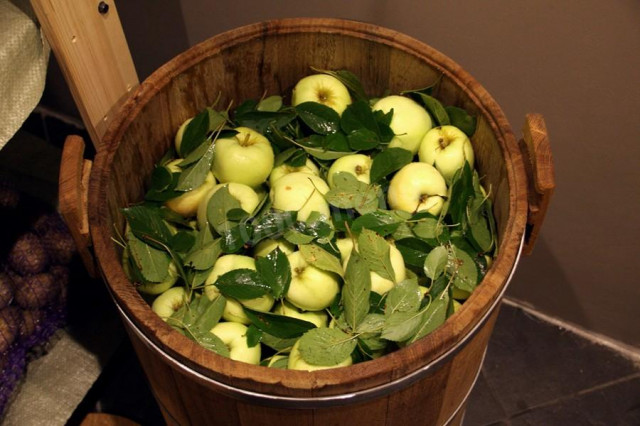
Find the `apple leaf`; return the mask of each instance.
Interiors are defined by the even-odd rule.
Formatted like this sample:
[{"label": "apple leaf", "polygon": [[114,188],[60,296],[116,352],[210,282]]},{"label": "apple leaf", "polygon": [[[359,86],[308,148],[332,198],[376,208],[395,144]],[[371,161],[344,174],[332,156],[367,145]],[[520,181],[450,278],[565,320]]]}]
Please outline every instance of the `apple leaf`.
[{"label": "apple leaf", "polygon": [[401,253],[406,264],[419,268],[423,268],[426,257],[433,247],[425,241],[414,237],[404,238],[395,240],[395,246]]},{"label": "apple leaf", "polygon": [[440,101],[433,97],[424,93],[416,92],[414,94],[422,103],[438,125],[440,126],[449,125],[450,121],[447,112],[443,106]]},{"label": "apple leaf", "polygon": [[168,227],[162,217],[162,214],[159,207],[145,204],[122,209],[122,212],[126,219],[133,233],[136,237],[160,250],[166,250],[172,235]]},{"label": "apple leaf", "polygon": [[468,162],[465,162],[463,168],[458,170],[454,176],[451,184],[449,188],[449,192],[446,210],[446,214],[450,217],[450,222],[454,224],[459,224],[465,222],[468,203],[475,193],[473,182],[473,173]]},{"label": "apple leaf", "polygon": [[412,343],[434,331],[437,328],[444,323],[447,317],[447,309],[449,302],[448,292],[443,292],[441,297],[434,299],[432,299],[428,306],[422,311],[422,315],[420,317],[420,324],[415,333],[406,343]]},{"label": "apple leaf", "polygon": [[157,249],[137,238],[133,233],[129,232],[127,237],[128,247],[130,258],[135,264],[138,270],[140,271],[145,282],[161,282],[168,277],[168,270],[171,259],[166,251]]},{"label": "apple leaf", "polygon": [[363,259],[371,271],[375,272],[383,278],[396,282],[395,274],[390,257],[390,247],[387,241],[376,233],[367,229],[363,229],[358,237],[358,249]]},{"label": "apple leaf", "polygon": [[183,170],[179,177],[178,183],[175,190],[182,191],[188,191],[196,188],[202,185],[211,169],[211,165],[213,160],[215,143],[211,143],[208,147],[202,157],[193,165]]},{"label": "apple leaf", "polygon": [[451,244],[449,251],[449,255],[447,261],[447,274],[454,277],[453,280],[453,286],[457,288],[471,293],[474,290],[478,283],[478,269],[473,257],[463,250]]},{"label": "apple leaf", "polygon": [[470,138],[475,134],[477,118],[469,114],[464,109],[453,106],[446,106],[445,109],[450,119],[450,124],[458,128],[466,134]]},{"label": "apple leaf", "polygon": [[344,317],[352,330],[356,330],[367,315],[369,311],[369,294],[371,291],[371,277],[368,267],[356,250],[353,250],[347,264],[344,276],[344,284],[342,288],[342,301],[344,308]]},{"label": "apple leaf", "polygon": [[330,75],[336,78],[344,84],[355,98],[359,100],[367,100],[367,97],[362,85],[357,76],[349,71],[345,70],[336,70],[338,71],[316,69],[312,67],[313,71],[319,72]]},{"label": "apple leaf", "polygon": [[163,187],[163,182],[158,182],[154,184],[154,175],[162,181],[164,177],[157,176],[164,173],[163,171],[158,171],[156,176],[155,173],[157,169],[162,168],[168,171],[165,167],[156,167],[151,179],[153,186],[145,193],[145,200],[156,202],[163,202],[179,196],[183,194],[183,191],[177,191],[176,188],[181,173],[173,173],[169,171],[171,178],[171,182],[165,187]]},{"label": "apple leaf", "polygon": [[422,298],[417,279],[407,279],[400,282],[393,287],[391,289],[387,294],[385,306],[385,314],[389,315],[395,312],[418,312]]},{"label": "apple leaf", "polygon": [[314,328],[305,333],[299,340],[299,349],[301,357],[308,363],[312,365],[325,366],[333,366],[337,365],[350,357],[356,346],[357,340],[353,337],[336,328]]},{"label": "apple leaf", "polygon": [[288,356],[284,356],[276,359],[275,361],[268,363],[269,368],[286,369],[288,368],[288,360],[289,360]]},{"label": "apple leaf", "polygon": [[340,122],[340,127],[347,136],[350,145],[353,150],[367,150],[375,148],[381,143],[388,142],[394,135],[387,123],[384,115],[378,115],[373,112],[368,102],[363,100],[358,100],[347,106],[342,114]]},{"label": "apple leaf", "polygon": [[257,104],[256,109],[259,111],[277,112],[283,105],[283,101],[282,96],[277,95],[273,95],[263,99]]},{"label": "apple leaf", "polygon": [[192,329],[190,328],[185,330],[186,332],[186,336],[197,342],[201,346],[214,352],[220,355],[228,358],[230,355],[229,349],[219,337],[207,330],[204,330],[197,328]]},{"label": "apple leaf", "polygon": [[270,293],[270,287],[262,278],[256,270],[244,268],[240,268],[225,273],[218,277],[214,284],[224,296],[239,299],[254,299]]},{"label": "apple leaf", "polygon": [[424,261],[424,265],[423,269],[426,276],[432,280],[435,280],[444,273],[447,266],[449,255],[449,250],[444,246],[438,246],[429,252]]},{"label": "apple leaf", "polygon": [[408,218],[404,216],[404,212],[398,211],[391,211],[378,209],[378,210],[364,214],[356,218],[352,223],[350,228],[355,233],[359,233],[364,228],[369,229],[384,237],[391,234],[396,231],[400,224],[405,222]]},{"label": "apple leaf", "polygon": [[379,187],[375,185],[369,185],[356,179],[356,177],[349,173],[345,172],[340,172],[334,175],[333,181],[334,187],[324,195],[328,203],[335,207],[343,209],[355,209],[361,214],[369,213],[376,210],[378,206],[378,195]]},{"label": "apple leaf", "polygon": [[267,135],[273,132],[273,129],[280,129],[286,126],[294,120],[295,120],[296,116],[292,111],[283,111],[275,112],[251,110],[234,115],[235,121],[238,126],[248,127],[264,135]]},{"label": "apple leaf", "polygon": [[397,342],[403,341],[408,339],[415,334],[419,327],[420,327],[422,315],[418,312],[395,311],[385,316],[385,324],[381,336],[384,339]]},{"label": "apple leaf", "polygon": [[189,166],[199,161],[209,148],[211,144],[204,142],[191,151],[192,152],[176,165],[184,170]]},{"label": "apple leaf", "polygon": [[381,152],[373,158],[373,160],[370,172],[370,179],[373,184],[379,181],[383,178],[400,169],[411,162],[413,158],[413,156],[411,152],[402,148],[388,148]]},{"label": "apple leaf", "polygon": [[208,331],[216,325],[221,320],[226,302],[226,299],[222,296],[218,296],[213,300],[209,300],[208,296],[203,295],[196,297],[189,305],[185,304],[186,314],[182,320],[188,328],[197,328]]},{"label": "apple leaf", "polygon": [[209,113],[208,109],[204,109],[199,113],[189,122],[185,128],[180,146],[180,154],[183,158],[189,154],[206,140],[209,130]]},{"label": "apple leaf", "polygon": [[299,250],[306,262],[319,269],[337,274],[342,277],[344,273],[340,260],[335,256],[319,246],[314,244],[304,244],[299,246]]},{"label": "apple leaf", "polygon": [[273,298],[279,298],[287,293],[291,280],[291,271],[289,262],[285,253],[278,247],[263,257],[255,257],[256,269],[261,278],[270,287]]},{"label": "apple leaf", "polygon": [[247,344],[248,347],[254,347],[260,343],[262,339],[263,332],[256,327],[252,324],[248,327],[246,334]]},{"label": "apple leaf", "polygon": [[304,102],[294,107],[295,111],[303,122],[314,132],[323,135],[327,135],[335,133],[339,130],[340,117],[335,110],[325,105],[315,102]]},{"label": "apple leaf", "polygon": [[277,351],[289,351],[298,339],[300,337],[298,336],[291,338],[282,338],[276,337],[270,334],[263,331],[262,334],[261,343]]},{"label": "apple leaf", "polygon": [[228,218],[228,212],[237,209],[241,209],[241,205],[239,201],[229,193],[228,185],[224,185],[212,195],[207,204],[207,218],[208,222],[214,229],[217,233],[222,234],[236,225],[236,224]]},{"label": "apple leaf", "polygon": [[297,215],[297,211],[280,211],[270,210],[258,217],[252,222],[253,232],[251,243],[254,246],[264,239],[271,238],[283,233],[288,229],[291,228],[296,221]]},{"label": "apple leaf", "polygon": [[195,249],[188,253],[183,262],[185,266],[198,270],[206,270],[212,267],[222,251],[220,237],[199,247],[193,247]]},{"label": "apple leaf", "polygon": [[375,148],[381,143],[375,132],[371,130],[365,128],[361,128],[353,131],[347,135],[348,144],[353,151],[361,151],[370,150]]},{"label": "apple leaf", "polygon": [[300,319],[272,313],[255,311],[246,307],[242,307],[244,312],[254,326],[263,332],[280,339],[291,339],[300,337],[309,330],[317,328],[313,323]]}]

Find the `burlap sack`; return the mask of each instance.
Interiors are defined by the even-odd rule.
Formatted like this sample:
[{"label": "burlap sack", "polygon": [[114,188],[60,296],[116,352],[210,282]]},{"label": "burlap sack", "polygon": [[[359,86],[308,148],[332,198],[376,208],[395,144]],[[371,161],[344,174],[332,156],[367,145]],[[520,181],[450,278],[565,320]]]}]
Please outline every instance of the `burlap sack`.
[{"label": "burlap sack", "polygon": [[50,48],[37,25],[28,1],[22,0],[0,0],[0,149],[10,140],[39,102],[44,89],[47,66],[50,52]]}]

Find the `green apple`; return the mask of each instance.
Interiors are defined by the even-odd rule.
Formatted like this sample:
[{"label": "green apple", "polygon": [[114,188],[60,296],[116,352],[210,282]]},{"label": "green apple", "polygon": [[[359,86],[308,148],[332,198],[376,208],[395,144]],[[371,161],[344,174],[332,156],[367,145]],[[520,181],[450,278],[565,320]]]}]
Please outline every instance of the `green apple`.
[{"label": "green apple", "polygon": [[[288,362],[288,356],[286,355],[277,354],[275,355],[274,355],[270,358],[267,366],[273,368],[287,368]],[[278,363],[279,365],[281,360],[283,364],[283,366],[277,365]]]},{"label": "green apple", "polygon": [[447,182],[451,181],[457,170],[461,169],[467,161],[472,169],[474,165],[474,152],[470,141],[466,134],[456,127],[448,125],[432,128],[426,133],[421,142],[418,153],[419,159],[421,161],[435,166],[437,170],[441,173]]},{"label": "green apple", "polygon": [[239,133],[231,137],[218,139],[215,141],[214,156],[212,170],[216,178],[222,183],[231,182],[241,183],[252,187],[256,187],[266,181],[273,167],[274,161],[274,153],[270,142],[265,136],[247,127],[240,127],[233,129]]},{"label": "green apple", "polygon": [[303,78],[297,82],[292,92],[292,105],[295,106],[305,102],[316,102],[332,108],[340,115],[351,102],[351,98],[348,89],[341,81],[334,77],[326,74],[315,74]]},{"label": "green apple", "polygon": [[184,133],[187,126],[193,119],[193,117],[191,117],[183,122],[179,127],[175,135],[174,139],[174,143],[176,151],[180,156],[180,149]]},{"label": "green apple", "polygon": [[[190,217],[196,215],[200,203],[207,193],[216,185],[216,181],[212,173],[208,172],[203,183],[199,186],[165,202],[165,206],[184,217]],[[179,172],[181,169],[176,165],[182,161],[180,158],[167,164],[167,168],[173,172]]]},{"label": "green apple", "polygon": [[352,365],[353,363],[352,357],[349,355],[346,359],[339,363],[335,365],[331,366],[323,366],[310,364],[305,361],[302,356],[299,350],[299,339],[294,345],[291,350],[289,357],[288,369],[295,370],[301,370],[312,371],[321,370]]},{"label": "green apple", "polygon": [[248,327],[243,324],[235,322],[219,322],[209,331],[213,334],[220,338],[225,345],[229,348],[230,354],[230,359],[256,365],[260,364],[261,354],[261,345],[259,344],[252,347],[248,347],[247,336]]},{"label": "green apple", "polygon": [[418,162],[414,162],[406,165],[397,172],[391,180],[387,195],[387,199],[389,206],[393,209],[405,211],[411,213],[425,211],[437,216],[441,210],[444,203],[444,199],[447,195],[447,186],[444,177],[432,166],[426,163]]},{"label": "green apple", "polygon": [[184,287],[172,287],[157,296],[153,302],[151,307],[153,311],[165,321],[184,305],[187,299],[187,294]]},{"label": "green apple", "polygon": [[363,154],[351,154],[337,159],[333,162],[327,173],[327,181],[331,189],[334,188],[333,178],[337,173],[344,172],[349,173],[356,177],[356,179],[364,183],[369,184],[370,182],[370,171],[372,163],[371,157]]},{"label": "green apple", "polygon": [[277,180],[285,175],[292,173],[299,172],[311,174],[317,176],[320,174],[319,169],[311,159],[307,159],[305,165],[297,167],[294,167],[286,164],[282,164],[278,166],[274,167],[270,174],[269,179],[269,184],[272,188]]},{"label": "green apple", "polygon": [[274,240],[276,239],[267,238],[261,241],[255,246],[254,251],[254,257],[265,257],[277,247],[286,255],[293,253],[295,250],[295,245],[283,239]]},{"label": "green apple", "polygon": [[[204,293],[210,300],[214,300],[220,293],[218,288],[214,285],[219,276],[236,269],[250,269],[255,270],[255,260],[251,257],[243,255],[231,254],[221,256],[217,259],[209,275],[205,281]],[[229,320],[248,324],[250,322],[242,310],[242,306],[263,312],[268,312],[272,308],[275,301],[273,297],[267,294],[257,298],[249,299],[235,300],[231,298],[227,298],[223,314],[223,318]]]},{"label": "green apple", "polygon": [[284,211],[298,211],[297,219],[304,222],[314,210],[327,217],[330,217],[330,209],[328,204],[323,195],[330,190],[326,182],[318,176],[300,172],[295,172],[286,175],[277,180],[270,191],[270,196],[273,208]]},{"label": "green apple", "polygon": [[324,271],[306,262],[301,252],[297,251],[287,256],[289,261],[292,275],[290,285],[287,293],[284,298],[295,306],[304,311],[319,311],[328,307],[337,295],[340,289],[338,280],[334,274],[330,272]]},{"label": "green apple", "polygon": [[393,110],[393,114],[390,126],[396,136],[390,142],[389,147],[396,147],[403,148],[411,152],[415,155],[418,151],[422,139],[428,130],[432,128],[432,121],[430,116],[426,110],[420,105],[408,97],[397,95],[391,95],[380,99],[374,103],[372,109],[381,111],[387,113]]},{"label": "green apple", "polygon": [[[394,285],[406,278],[406,266],[401,252],[396,248],[394,244],[389,243],[389,256],[394,273],[395,280],[390,280],[381,276],[377,273],[372,271],[370,272],[371,282],[371,290],[381,295],[383,295],[393,288]],[[341,238],[336,241],[336,244],[340,252],[343,268],[346,269],[354,244],[352,238]]]},{"label": "green apple", "polygon": [[213,186],[203,197],[197,208],[197,220],[198,226],[201,230],[208,224],[207,215],[207,209],[209,201],[215,192],[224,187],[228,187],[229,194],[239,202],[242,209],[248,213],[252,213],[259,204],[260,203],[260,199],[258,195],[250,186],[238,183],[233,182],[229,183],[219,184]]},{"label": "green apple", "polygon": [[287,301],[283,300],[275,305],[272,312],[278,314],[307,321],[313,323],[317,328],[327,327],[328,319],[328,314],[324,311],[310,311],[302,312],[297,308]]}]

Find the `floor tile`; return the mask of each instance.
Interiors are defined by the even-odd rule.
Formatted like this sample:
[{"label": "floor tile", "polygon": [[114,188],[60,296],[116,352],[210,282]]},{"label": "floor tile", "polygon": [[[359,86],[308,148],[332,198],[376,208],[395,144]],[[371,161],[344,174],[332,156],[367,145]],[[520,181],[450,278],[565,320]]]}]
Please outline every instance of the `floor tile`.
[{"label": "floor tile", "polygon": [[577,335],[534,317],[515,307],[504,305],[502,309],[492,336],[483,368],[483,372],[487,386],[498,398],[507,415],[518,413],[603,384],[631,375],[640,371],[638,366],[628,359],[603,346],[597,345]]}]

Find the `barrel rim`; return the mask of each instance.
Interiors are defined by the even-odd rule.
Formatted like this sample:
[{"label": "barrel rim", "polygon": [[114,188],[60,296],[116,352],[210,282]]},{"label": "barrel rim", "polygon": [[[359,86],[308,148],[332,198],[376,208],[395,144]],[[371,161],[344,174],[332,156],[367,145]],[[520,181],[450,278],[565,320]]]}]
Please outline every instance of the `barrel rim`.
[{"label": "barrel rim", "polygon": [[310,372],[272,369],[239,363],[220,356],[199,346],[173,330],[152,312],[127,279],[122,268],[100,268],[117,304],[140,328],[158,346],[199,373],[234,386],[240,383],[249,389],[260,390],[271,385],[274,394],[283,396],[301,392],[311,395],[329,395],[341,389],[373,385],[365,380],[375,375],[375,381],[384,381],[379,373],[384,372],[388,381],[403,376],[438,357],[465,336],[477,321],[476,314],[465,308],[470,304],[481,306],[484,313],[506,287],[508,274],[516,262],[516,254],[524,232],[527,212],[526,179],[522,157],[508,121],[499,106],[481,85],[455,62],[427,44],[394,30],[371,24],[341,19],[311,18],[287,18],[252,24],[219,34],[194,46],[163,65],[139,86],[114,119],[96,156],[90,181],[89,202],[89,217],[90,229],[99,265],[111,265],[119,261],[109,230],[106,191],[110,176],[110,168],[121,137],[135,118],[134,112],[184,70],[229,47],[261,36],[312,31],[337,34],[365,39],[399,49],[413,55],[446,74],[450,80],[463,87],[489,123],[500,145],[507,166],[508,182],[510,187],[509,214],[500,251],[482,283],[458,312],[431,334],[409,346],[377,359],[349,366],[347,376],[343,368]]}]

